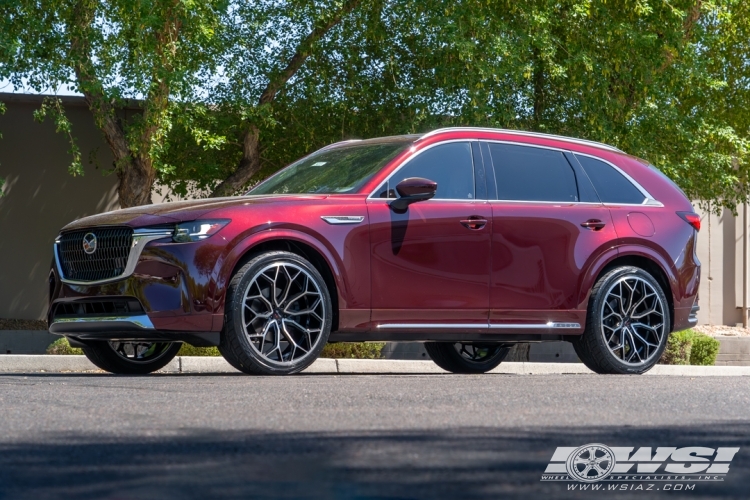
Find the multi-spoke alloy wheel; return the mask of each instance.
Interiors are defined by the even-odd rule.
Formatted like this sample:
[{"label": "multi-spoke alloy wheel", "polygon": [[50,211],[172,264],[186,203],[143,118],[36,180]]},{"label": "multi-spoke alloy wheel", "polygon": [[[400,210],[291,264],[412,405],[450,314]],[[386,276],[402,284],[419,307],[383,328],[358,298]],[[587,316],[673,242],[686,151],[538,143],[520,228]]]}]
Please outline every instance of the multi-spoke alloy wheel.
[{"label": "multi-spoke alloy wheel", "polygon": [[243,330],[258,353],[270,361],[281,364],[291,363],[309,355],[320,337],[326,316],[321,290],[313,277],[300,266],[287,262],[279,262],[268,265],[254,276],[245,292],[243,315]]},{"label": "multi-spoke alloy wheel", "polygon": [[315,360],[326,343],[330,332],[332,312],[331,298],[324,279],[312,264],[298,255],[286,252],[270,252],[252,259],[235,274],[228,291],[225,326],[222,336],[220,350],[229,363],[246,373],[265,374],[286,374],[300,372]]},{"label": "multi-spoke alloy wheel", "polygon": [[454,373],[484,373],[493,369],[503,361],[509,352],[509,348],[505,344],[491,343],[462,343],[440,342],[427,342],[424,347],[433,361],[444,370]]},{"label": "multi-spoke alloy wheel", "polygon": [[640,374],[650,369],[660,358],[665,348],[670,326],[670,312],[666,297],[659,283],[646,271],[633,267],[621,267],[611,271],[599,280],[591,292],[586,329],[583,335],[572,342],[579,357],[589,368],[598,373]]},{"label": "multi-spoke alloy wheel", "polygon": [[606,339],[609,350],[625,363],[636,365],[649,361],[657,354],[665,333],[664,306],[654,287],[643,279],[636,276],[625,276],[617,280],[609,289],[602,305],[601,318],[602,333]]},{"label": "multi-spoke alloy wheel", "polygon": [[176,356],[182,345],[181,343],[174,343],[139,341],[97,341],[88,343],[83,348],[83,352],[92,363],[104,370],[119,374],[148,374],[163,368]]}]

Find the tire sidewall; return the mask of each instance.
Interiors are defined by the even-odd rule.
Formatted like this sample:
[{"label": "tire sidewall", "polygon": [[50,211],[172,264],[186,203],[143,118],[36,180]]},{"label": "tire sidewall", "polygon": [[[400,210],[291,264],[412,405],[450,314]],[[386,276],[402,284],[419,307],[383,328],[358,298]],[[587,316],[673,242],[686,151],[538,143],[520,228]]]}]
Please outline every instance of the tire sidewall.
[{"label": "tire sidewall", "polygon": [[[332,324],[332,302],[329,290],[322,276],[314,266],[307,260],[295,254],[288,252],[270,252],[254,258],[247,264],[240,269],[241,277],[229,290],[228,305],[225,320],[231,327],[235,336],[239,343],[245,356],[250,357],[249,361],[266,374],[288,374],[297,373],[305,369],[315,361],[326,344],[329,336]],[[275,263],[281,264],[286,263],[301,267],[315,279],[323,297],[325,314],[325,320],[323,324],[321,333],[316,344],[309,354],[289,364],[279,365],[267,359],[258,352],[244,332],[243,315],[244,299],[245,293],[252,280],[261,269]]]},{"label": "tire sidewall", "polygon": [[[624,267],[615,270],[605,276],[599,286],[596,296],[592,298],[589,311],[591,318],[590,324],[593,329],[594,338],[597,345],[606,355],[606,360],[617,372],[625,374],[641,374],[652,368],[661,357],[666,347],[670,332],[671,318],[668,300],[660,284],[647,272],[638,268]],[[628,277],[637,277],[649,283],[656,292],[662,304],[664,323],[664,332],[656,354],[650,360],[636,365],[624,363],[610,350],[602,327],[602,312],[607,294],[614,283],[619,280]]]}]

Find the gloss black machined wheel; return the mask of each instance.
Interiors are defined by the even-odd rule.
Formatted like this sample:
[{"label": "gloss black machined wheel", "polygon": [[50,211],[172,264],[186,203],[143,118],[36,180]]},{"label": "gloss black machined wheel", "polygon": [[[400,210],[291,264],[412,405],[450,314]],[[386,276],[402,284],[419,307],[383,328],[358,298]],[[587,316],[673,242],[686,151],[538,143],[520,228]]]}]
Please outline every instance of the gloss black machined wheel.
[{"label": "gloss black machined wheel", "polygon": [[181,343],[150,342],[144,341],[97,341],[88,343],[82,350],[89,360],[98,367],[106,371],[119,374],[148,374],[163,368],[176,356],[181,347]]},{"label": "gloss black machined wheel", "polygon": [[630,267],[621,267],[610,272],[599,280],[593,290],[589,306],[587,326],[583,335],[573,343],[579,357],[589,368],[598,373],[637,374],[649,370],[660,358],[666,346],[670,322],[668,302],[661,287],[651,275],[642,269]]},{"label": "gloss black machined wheel", "polygon": [[264,374],[287,374],[299,372],[314,362],[327,341],[330,332],[332,315],[330,294],[322,277],[312,264],[298,255],[286,252],[271,252],[257,257],[241,268],[234,277],[229,289],[227,313],[220,351],[233,366],[247,373]]},{"label": "gloss black machined wheel", "polygon": [[506,358],[510,348],[503,344],[491,343],[463,343],[441,342],[425,342],[425,349],[435,363],[445,370],[454,373],[471,374],[484,373],[498,366]]}]

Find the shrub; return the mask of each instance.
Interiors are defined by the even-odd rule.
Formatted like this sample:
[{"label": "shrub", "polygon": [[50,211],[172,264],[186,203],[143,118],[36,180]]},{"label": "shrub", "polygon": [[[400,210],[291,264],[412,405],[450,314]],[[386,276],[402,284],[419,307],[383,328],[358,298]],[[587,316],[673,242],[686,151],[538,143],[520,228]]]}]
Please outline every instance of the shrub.
[{"label": "shrub", "polygon": [[719,341],[705,334],[692,330],[686,330],[670,334],[668,341],[667,346],[659,363],[663,364],[682,365],[704,365],[711,366],[715,364],[720,345]]},{"label": "shrub", "polygon": [[720,347],[720,342],[716,339],[707,335],[697,332],[696,331],[692,341],[692,345],[690,357],[690,365],[701,365],[714,366]]},{"label": "shrub", "polygon": [[344,358],[363,359],[376,359],[381,357],[381,352],[386,343],[370,343],[366,342],[354,343],[339,342],[326,344],[319,357],[340,359]]},{"label": "shrub", "polygon": [[83,351],[79,348],[75,348],[71,347],[66,337],[61,337],[48,346],[46,350],[46,354],[59,355],[83,355]]},{"label": "shrub", "polygon": [[667,346],[659,362],[660,364],[679,365],[689,365],[692,345],[692,330],[685,330],[670,334],[668,339]]},{"label": "shrub", "polygon": [[183,343],[182,346],[177,355],[180,356],[221,356],[221,355],[217,347],[195,347],[187,343]]}]

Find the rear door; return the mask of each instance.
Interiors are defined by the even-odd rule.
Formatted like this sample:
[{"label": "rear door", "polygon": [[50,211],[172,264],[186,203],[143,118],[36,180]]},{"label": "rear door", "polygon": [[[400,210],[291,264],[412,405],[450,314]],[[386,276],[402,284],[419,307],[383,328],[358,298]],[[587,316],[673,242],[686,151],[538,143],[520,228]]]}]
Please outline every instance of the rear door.
[{"label": "rear door", "polygon": [[580,332],[585,324],[585,308],[581,286],[585,272],[595,258],[605,251],[616,237],[609,211],[599,200],[588,178],[569,152],[536,146],[494,142],[483,143],[485,164],[492,164],[487,168],[493,220],[492,235],[492,261],[490,295],[490,325],[493,330],[513,332],[566,333]]}]

